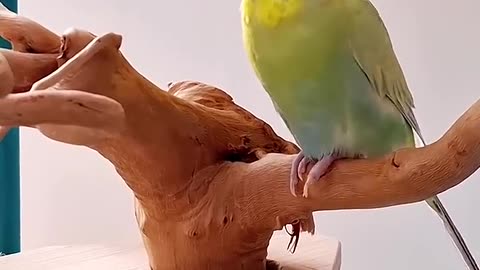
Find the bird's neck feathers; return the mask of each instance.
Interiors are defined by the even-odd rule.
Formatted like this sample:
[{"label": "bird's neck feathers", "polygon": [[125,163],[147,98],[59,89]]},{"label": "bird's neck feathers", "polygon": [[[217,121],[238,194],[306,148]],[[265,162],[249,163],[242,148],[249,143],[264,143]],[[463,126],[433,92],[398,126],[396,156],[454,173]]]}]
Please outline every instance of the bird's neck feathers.
[{"label": "bird's neck feathers", "polygon": [[266,27],[274,28],[275,27],[284,20],[297,16],[304,7],[307,0],[242,0],[242,4],[241,9],[243,16],[244,20],[250,21],[254,21],[259,23]]}]

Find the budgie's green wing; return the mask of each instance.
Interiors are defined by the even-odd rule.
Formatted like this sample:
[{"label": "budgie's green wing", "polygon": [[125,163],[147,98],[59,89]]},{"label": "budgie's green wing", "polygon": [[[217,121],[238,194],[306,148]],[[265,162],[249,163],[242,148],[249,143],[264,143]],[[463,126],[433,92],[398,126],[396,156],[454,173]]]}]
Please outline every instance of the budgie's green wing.
[{"label": "budgie's green wing", "polygon": [[363,1],[357,1],[358,6],[352,17],[352,29],[350,44],[355,60],[367,77],[371,84],[373,89],[382,97],[386,97],[391,100],[404,117],[408,123],[417,134],[424,141],[417,121],[413,112],[414,106],[413,98],[410,92],[402,70],[397,58],[394,52],[388,32],[377,10],[368,0]]},{"label": "budgie's green wing", "polygon": [[[375,91],[382,97],[386,96],[391,100],[402,114],[408,123],[417,134],[425,146],[425,142],[421,134],[419,126],[413,112],[414,105],[413,98],[409,90],[402,70],[394,52],[387,30],[380,17],[375,7],[368,0],[355,2],[359,5],[352,17],[352,30],[350,43],[352,51],[356,61],[367,77]],[[444,223],[446,229],[470,269],[479,269],[475,261],[464,240],[447,211],[437,196],[434,196],[426,200],[429,206],[437,213]]]}]

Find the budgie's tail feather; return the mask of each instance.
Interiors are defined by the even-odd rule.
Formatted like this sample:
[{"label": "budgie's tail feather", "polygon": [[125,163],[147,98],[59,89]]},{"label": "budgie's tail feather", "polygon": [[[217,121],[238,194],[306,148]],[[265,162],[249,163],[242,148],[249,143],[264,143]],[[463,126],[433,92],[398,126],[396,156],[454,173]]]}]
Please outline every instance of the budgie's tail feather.
[{"label": "budgie's tail feather", "polygon": [[447,211],[437,196],[432,197],[426,200],[426,201],[431,208],[439,215],[443,222],[447,231],[451,237],[454,243],[460,252],[465,262],[470,270],[479,270],[479,269],[474,258],[470,252],[462,236],[456,227],[453,221],[450,217]]},{"label": "budgie's tail feather", "polygon": [[[457,248],[461,254],[464,260],[467,265],[469,270],[480,270],[473,256],[469,250],[462,236],[456,227],[453,221],[449,215],[446,209],[441,202],[438,196],[435,196],[426,200],[427,204],[436,212],[443,222],[446,229]],[[425,140],[421,134],[417,133],[418,136],[421,142],[422,146],[426,146]]]}]

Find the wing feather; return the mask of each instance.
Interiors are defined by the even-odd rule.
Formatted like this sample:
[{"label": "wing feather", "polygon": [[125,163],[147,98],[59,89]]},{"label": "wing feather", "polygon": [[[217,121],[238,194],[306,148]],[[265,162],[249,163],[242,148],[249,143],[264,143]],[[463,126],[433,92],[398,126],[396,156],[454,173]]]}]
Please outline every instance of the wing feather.
[{"label": "wing feather", "polygon": [[365,0],[357,2],[359,6],[355,9],[352,15],[352,33],[350,41],[350,45],[356,62],[365,74],[373,88],[379,96],[388,98],[396,107],[421,140],[425,144],[421,131],[413,111],[415,107],[413,98],[408,86],[403,72],[396,56],[387,30],[376,8],[369,1]]}]

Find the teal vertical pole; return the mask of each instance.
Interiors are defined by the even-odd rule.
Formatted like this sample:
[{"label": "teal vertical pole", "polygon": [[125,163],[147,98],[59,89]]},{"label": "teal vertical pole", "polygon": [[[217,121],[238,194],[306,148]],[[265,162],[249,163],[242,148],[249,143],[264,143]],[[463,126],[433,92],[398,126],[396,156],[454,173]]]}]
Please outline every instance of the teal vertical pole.
[{"label": "teal vertical pole", "polygon": [[[17,128],[10,131],[9,133],[0,144],[0,252],[6,255],[14,253],[20,252],[20,177],[19,154],[19,130]],[[17,0],[0,0],[7,8],[15,12],[18,12],[18,4]],[[0,38],[0,47],[6,48],[10,48],[10,44],[4,40]]]}]

